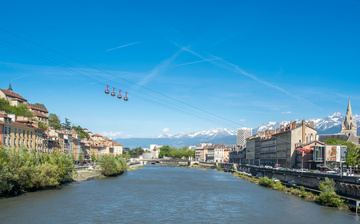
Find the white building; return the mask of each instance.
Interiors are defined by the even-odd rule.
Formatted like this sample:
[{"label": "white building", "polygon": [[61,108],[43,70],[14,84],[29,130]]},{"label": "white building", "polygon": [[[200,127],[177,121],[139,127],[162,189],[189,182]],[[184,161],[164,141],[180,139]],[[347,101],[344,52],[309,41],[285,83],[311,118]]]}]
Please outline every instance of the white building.
[{"label": "white building", "polygon": [[224,148],[220,147],[216,147],[214,150],[214,162],[221,163],[224,161]]},{"label": "white building", "polygon": [[114,150],[114,156],[115,156],[119,155],[123,153],[123,146],[117,142],[114,142],[113,146]]},{"label": "white building", "polygon": [[237,145],[242,145],[246,144],[246,139],[252,136],[252,129],[250,128],[238,128],[237,131]]}]

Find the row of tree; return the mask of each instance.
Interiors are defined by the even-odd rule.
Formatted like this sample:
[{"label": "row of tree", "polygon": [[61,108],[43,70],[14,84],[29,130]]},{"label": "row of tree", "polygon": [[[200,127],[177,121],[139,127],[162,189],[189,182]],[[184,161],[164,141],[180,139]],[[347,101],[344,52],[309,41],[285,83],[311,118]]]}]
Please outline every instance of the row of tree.
[{"label": "row of tree", "polygon": [[34,152],[34,150],[28,152],[25,146],[21,146],[21,148],[17,151],[13,149],[5,149],[1,146],[0,153],[0,196],[15,195],[22,192],[57,186],[65,182],[72,181],[72,177],[75,170],[72,157],[63,153],[55,153],[49,154],[38,152]]},{"label": "row of tree", "polygon": [[160,158],[165,157],[177,158],[179,159],[185,157],[195,157],[195,150],[191,150],[186,147],[185,147],[178,149],[174,148],[176,147],[171,147],[167,145],[160,147],[159,159]]},{"label": "row of tree", "polygon": [[[189,150],[188,147],[179,148],[171,147],[167,145],[160,147],[160,149],[159,158],[168,157],[175,158],[192,157],[194,158],[195,156],[195,150]],[[151,152],[140,147],[137,147],[130,150],[125,150],[123,154],[123,158],[137,158],[145,153],[149,152]]]}]

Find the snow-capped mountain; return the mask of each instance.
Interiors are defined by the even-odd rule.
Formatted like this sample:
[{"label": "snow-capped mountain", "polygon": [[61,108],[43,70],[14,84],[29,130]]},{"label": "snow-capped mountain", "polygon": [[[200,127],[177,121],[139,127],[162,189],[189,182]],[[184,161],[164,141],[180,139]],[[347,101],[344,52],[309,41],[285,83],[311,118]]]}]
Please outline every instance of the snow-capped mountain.
[{"label": "snow-capped mountain", "polygon": [[[216,144],[232,145],[236,144],[236,136],[237,132],[235,130],[231,130],[224,128],[216,128],[192,133],[170,134],[165,133],[153,138],[139,138],[117,139],[117,140],[126,147],[132,148],[141,146],[142,147],[149,147],[150,144],[169,145],[179,147],[200,144],[198,143],[205,142],[210,142]],[[337,112],[332,115],[330,115],[324,118],[317,118],[306,120],[309,121],[314,121],[314,126],[318,131],[319,134],[326,134],[339,133],[341,130],[341,122],[344,121],[345,115]],[[274,130],[278,129],[282,125],[288,125],[291,121],[274,122],[272,121],[257,127],[253,129],[253,134],[267,130]],[[358,128],[359,126],[358,132],[360,132],[360,116],[355,114],[352,118],[356,121]],[[296,119],[297,124],[302,120]]]},{"label": "snow-capped mountain", "polygon": [[[313,121],[314,123],[314,128],[317,129],[320,134],[337,133],[341,132],[341,124],[344,120],[346,116],[339,112],[337,112],[332,115],[330,115],[322,119],[323,118],[317,118],[306,120],[307,122],[309,121]],[[259,126],[253,130],[253,134],[260,132],[270,129],[270,130],[274,130],[279,129],[281,125],[285,125],[290,123],[290,121],[283,121],[279,123],[277,122],[269,122]],[[359,128],[360,126],[360,116],[356,114],[352,116]],[[301,123],[301,120],[297,119],[297,123]]]},{"label": "snow-capped mountain", "polygon": [[165,133],[158,136],[155,138],[166,138],[175,139],[188,138],[186,139],[193,138],[204,138],[211,139],[228,136],[235,135],[237,134],[236,131],[227,129],[225,128],[218,128],[214,129],[210,129],[208,130],[191,133],[183,133],[175,135],[173,134],[169,134]]},{"label": "snow-capped mountain", "polygon": [[198,144],[202,142],[209,142],[215,144],[233,145],[236,144],[236,131],[223,128],[212,129],[191,133],[173,134],[169,134],[165,133],[153,138],[138,138],[118,139],[115,140],[119,142],[126,147],[132,148],[137,147],[149,147],[150,144],[166,145],[170,145],[176,147],[180,147]]}]

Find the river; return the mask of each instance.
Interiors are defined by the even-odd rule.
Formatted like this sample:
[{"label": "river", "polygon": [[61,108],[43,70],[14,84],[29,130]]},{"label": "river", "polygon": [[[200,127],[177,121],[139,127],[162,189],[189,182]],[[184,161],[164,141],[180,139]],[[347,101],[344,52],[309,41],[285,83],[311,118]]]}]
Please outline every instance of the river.
[{"label": "river", "polygon": [[359,223],[360,218],[356,214],[318,205],[284,193],[262,187],[237,178],[229,174],[215,170],[181,167],[150,165],[141,169],[129,172],[120,176],[75,183],[66,184],[59,189],[47,190],[28,193],[16,197],[0,199],[0,223],[121,223],[281,223],[328,223]]}]

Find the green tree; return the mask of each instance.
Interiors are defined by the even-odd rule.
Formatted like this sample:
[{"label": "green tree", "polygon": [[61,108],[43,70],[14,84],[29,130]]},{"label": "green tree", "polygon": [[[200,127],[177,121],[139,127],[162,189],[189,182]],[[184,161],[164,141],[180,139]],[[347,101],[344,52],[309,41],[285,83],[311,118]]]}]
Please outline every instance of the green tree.
[{"label": "green tree", "polygon": [[79,134],[80,135],[82,139],[90,139],[90,137],[88,133],[84,131],[82,127],[80,126],[72,126],[72,129],[76,131],[78,135]]},{"label": "green tree", "polygon": [[96,156],[94,152],[91,154],[91,160],[92,162],[96,161]]},{"label": "green tree", "polygon": [[319,187],[319,188],[321,191],[320,195],[315,199],[315,202],[325,205],[333,207],[337,207],[344,206],[344,200],[341,199],[335,192],[335,183],[333,179],[330,179],[326,177],[324,181],[320,182]]},{"label": "green tree", "polygon": [[161,158],[165,156],[165,157],[169,157],[170,156],[170,152],[171,150],[170,146],[166,145],[162,146],[160,149],[159,158]]},{"label": "green tree", "polygon": [[129,151],[130,157],[133,158],[137,158],[144,153],[144,149],[141,148],[141,147],[137,147]]},{"label": "green tree", "polygon": [[65,118],[65,121],[62,125],[63,129],[66,130],[71,130],[71,123],[68,118]]},{"label": "green tree", "polygon": [[47,128],[48,128],[46,124],[40,121],[38,124],[39,128],[44,129],[42,130],[47,130]]},{"label": "green tree", "polygon": [[126,172],[128,168],[126,163],[125,160],[119,157],[114,157],[113,155],[109,155],[105,154],[100,157],[98,161],[99,161],[100,170],[102,175],[107,176],[111,176],[120,174]]},{"label": "green tree", "polygon": [[55,114],[54,113],[50,113],[49,116],[49,126],[55,129],[56,130],[57,130],[61,129],[61,125],[59,117]]},{"label": "green tree", "polygon": [[83,161],[83,155],[80,153],[78,156],[78,161]]}]

